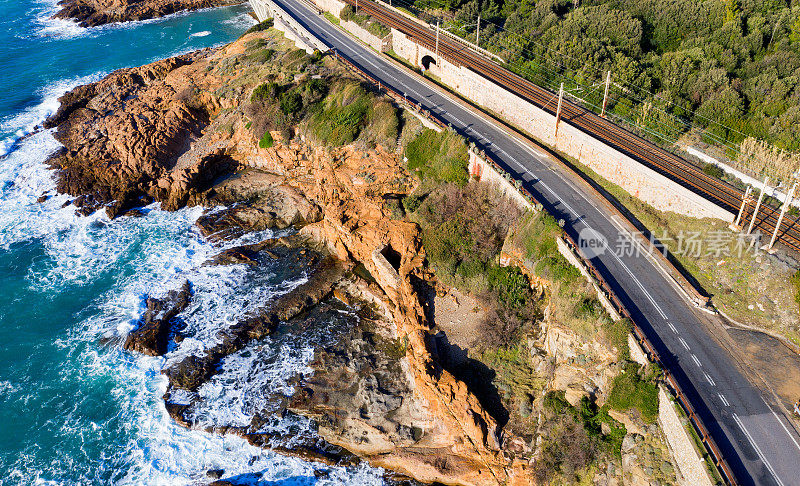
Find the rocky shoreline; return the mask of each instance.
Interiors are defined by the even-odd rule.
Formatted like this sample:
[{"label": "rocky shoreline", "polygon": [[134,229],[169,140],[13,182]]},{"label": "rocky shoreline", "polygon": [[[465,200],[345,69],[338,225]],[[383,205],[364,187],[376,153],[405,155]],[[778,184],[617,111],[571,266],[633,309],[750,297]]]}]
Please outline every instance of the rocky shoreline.
[{"label": "rocky shoreline", "polygon": [[52,17],[58,19],[68,19],[76,21],[81,27],[93,27],[111,23],[131,21],[138,21],[161,17],[183,11],[188,11],[243,3],[243,0],[106,0],[60,0],[58,4],[61,9]]},{"label": "rocky shoreline", "polygon": [[[48,161],[55,170],[59,191],[76,196],[71,202],[82,215],[104,208],[110,217],[135,213],[137,208],[157,200],[168,211],[196,204],[227,209],[209,211],[196,223],[201,233],[212,242],[226,242],[266,228],[287,228],[291,235],[227,248],[206,265],[245,264],[256,270],[275,258],[305,272],[307,280],[221,331],[205,352],[188,356],[162,370],[170,382],[164,398],[169,415],[186,427],[199,427],[195,411],[203,403],[196,390],[216,376],[224,359],[269,336],[306,328],[326,319],[341,323],[335,341],[316,349],[311,377],[297,376],[292,398],[278,397],[245,427],[202,426],[212,432],[238,434],[259,446],[329,464],[351,464],[362,460],[420,482],[469,485],[532,484],[537,438],[521,437],[501,425],[467,383],[453,375],[446,365],[447,346],[435,336],[429,291],[440,286],[427,266],[419,225],[394,217],[391,202],[411,193],[419,183],[396,154],[402,134],[381,138],[387,116],[370,116],[367,110],[355,141],[337,146],[324,143],[311,126],[325,109],[344,114],[358,106],[360,95],[396,119],[395,109],[375,94],[365,92],[333,59],[301,53],[272,29],[250,33],[231,44],[112,73],[99,82],[76,88],[61,99],[61,108],[47,122],[65,148]],[[137,329],[124,339],[126,350],[161,356],[185,339],[177,316],[192,298],[188,283],[166,296],[149,299]],[[315,434],[293,433],[290,447],[281,432],[270,433],[267,425],[279,415],[312,422]],[[614,355],[593,344],[605,364],[596,381],[608,383]],[[319,106],[305,118],[291,117],[298,100]],[[542,373],[556,376],[561,365],[541,358]],[[328,98],[317,93],[328,84]],[[274,106],[262,101],[272,95]]]}]

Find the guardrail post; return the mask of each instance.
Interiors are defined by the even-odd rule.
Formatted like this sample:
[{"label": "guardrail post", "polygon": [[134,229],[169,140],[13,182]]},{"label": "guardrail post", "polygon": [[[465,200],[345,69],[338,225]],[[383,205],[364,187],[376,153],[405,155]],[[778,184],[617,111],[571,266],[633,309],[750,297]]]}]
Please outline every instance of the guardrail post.
[{"label": "guardrail post", "polygon": [[756,206],[755,206],[753,215],[747,231],[748,236],[751,232],[755,223],[757,215],[769,182],[769,176],[765,176],[764,183],[761,190]]}]

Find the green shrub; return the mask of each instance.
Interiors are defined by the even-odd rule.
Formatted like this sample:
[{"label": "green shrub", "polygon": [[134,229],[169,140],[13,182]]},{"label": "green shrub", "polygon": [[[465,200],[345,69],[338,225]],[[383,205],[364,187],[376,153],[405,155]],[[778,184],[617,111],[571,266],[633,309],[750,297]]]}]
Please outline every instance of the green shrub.
[{"label": "green shrub", "polygon": [[253,26],[246,31],[243,35],[246,35],[251,33],[263,31],[268,29],[272,27],[274,23],[272,18],[268,18],[263,21]]},{"label": "green shrub", "polygon": [[279,92],[279,86],[274,82],[270,82],[268,83],[264,83],[255,88],[250,98],[252,102],[259,101],[269,101],[274,100],[277,96]]},{"label": "green shrub", "polygon": [[366,24],[366,30],[372,34],[380,38],[384,38],[392,31],[381,23],[373,19]]},{"label": "green shrub", "polygon": [[348,83],[342,87],[338,87],[326,97],[316,111],[310,118],[308,124],[308,129],[317,140],[329,146],[342,146],[353,142],[360,132],[369,109],[371,100],[364,89],[357,83]]},{"label": "green shrub", "polygon": [[247,59],[254,62],[259,63],[265,63],[270,61],[273,57],[275,53],[274,49],[269,48],[255,50],[248,55]]},{"label": "green shrub", "polygon": [[302,96],[296,90],[292,90],[281,94],[280,99],[280,106],[282,111],[287,115],[291,114],[295,114],[299,113],[302,108]]},{"label": "green shrub", "polygon": [[274,142],[274,140],[272,136],[269,131],[268,131],[264,133],[259,142],[259,147],[263,149],[269,148],[273,146]]},{"label": "green shrub", "polygon": [[342,20],[347,21],[351,19],[355,14],[355,11],[353,7],[354,6],[348,5],[350,4],[344,6],[340,12],[339,16]]},{"label": "green shrub", "polygon": [[634,409],[638,410],[645,421],[649,423],[654,423],[658,414],[658,389],[656,383],[642,378],[635,363],[629,363],[624,372],[619,374],[615,379],[607,403],[612,409],[623,411]]},{"label": "green shrub", "polygon": [[424,200],[420,196],[412,195],[408,195],[403,200],[403,205],[406,211],[411,213],[416,212]]},{"label": "green shrub", "polygon": [[467,166],[469,158],[466,144],[463,139],[454,132],[450,131],[437,132],[430,129],[426,129],[406,146],[405,153],[409,170],[417,173],[422,180],[428,179],[439,182],[451,182],[463,186],[469,181]]},{"label": "green shrub", "polygon": [[500,304],[511,310],[522,309],[531,297],[532,299],[530,284],[526,276],[516,267],[501,267],[492,265],[487,270],[487,279],[491,290],[497,293]]},{"label": "green shrub", "polygon": [[715,178],[720,179],[724,176],[725,172],[722,168],[714,164],[709,163],[705,163],[702,170],[705,174]]}]

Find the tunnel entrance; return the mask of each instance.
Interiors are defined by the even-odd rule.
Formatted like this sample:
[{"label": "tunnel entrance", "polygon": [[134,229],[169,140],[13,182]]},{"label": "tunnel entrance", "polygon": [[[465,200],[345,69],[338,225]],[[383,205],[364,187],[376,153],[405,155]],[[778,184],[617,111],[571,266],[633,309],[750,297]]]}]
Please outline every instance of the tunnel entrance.
[{"label": "tunnel entrance", "polygon": [[427,71],[428,70],[430,69],[431,64],[436,65],[436,61],[433,57],[429,55],[426,55],[422,57],[421,62],[423,69]]},{"label": "tunnel entrance", "polygon": [[389,245],[388,245],[380,252],[395,271],[399,271],[401,263],[402,257],[400,253],[395,250]]}]

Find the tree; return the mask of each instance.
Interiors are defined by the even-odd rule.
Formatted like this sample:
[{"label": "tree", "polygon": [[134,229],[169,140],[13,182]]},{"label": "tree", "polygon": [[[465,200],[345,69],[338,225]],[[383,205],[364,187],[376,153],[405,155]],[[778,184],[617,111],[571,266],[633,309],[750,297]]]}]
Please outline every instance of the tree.
[{"label": "tree", "polygon": [[791,44],[796,50],[800,50],[800,17],[798,17],[792,26],[789,38]]},{"label": "tree", "polygon": [[724,23],[727,24],[733,21],[737,21],[741,11],[739,0],[726,0],[726,14]]}]

